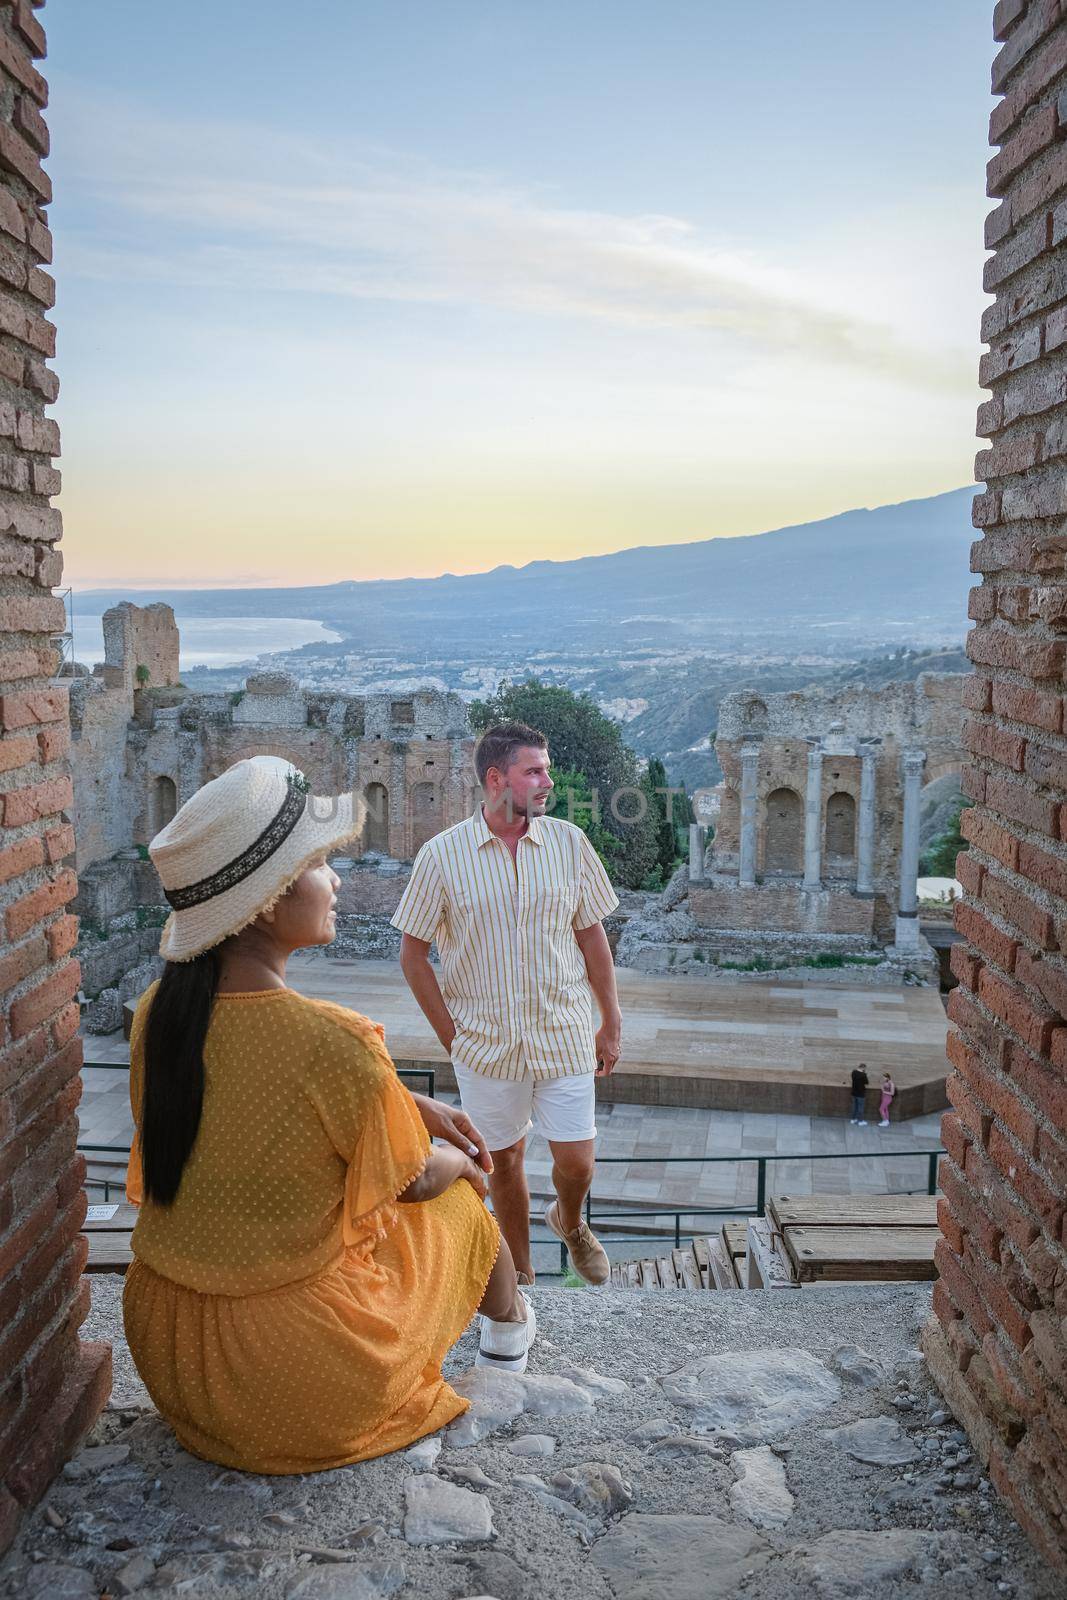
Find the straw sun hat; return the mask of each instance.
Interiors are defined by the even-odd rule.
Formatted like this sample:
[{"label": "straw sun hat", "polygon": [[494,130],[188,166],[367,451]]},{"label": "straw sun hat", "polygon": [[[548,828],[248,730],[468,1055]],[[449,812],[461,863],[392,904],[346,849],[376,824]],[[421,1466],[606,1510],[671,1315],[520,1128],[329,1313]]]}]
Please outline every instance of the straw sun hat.
[{"label": "straw sun hat", "polygon": [[257,756],[239,761],[192,796],[148,846],[172,910],[163,929],[159,952],[167,961],[186,962],[239,931],[278,900],[312,861],[340,846],[360,831],[363,809],[352,793],[329,798],[311,795],[304,775],[276,756]]}]

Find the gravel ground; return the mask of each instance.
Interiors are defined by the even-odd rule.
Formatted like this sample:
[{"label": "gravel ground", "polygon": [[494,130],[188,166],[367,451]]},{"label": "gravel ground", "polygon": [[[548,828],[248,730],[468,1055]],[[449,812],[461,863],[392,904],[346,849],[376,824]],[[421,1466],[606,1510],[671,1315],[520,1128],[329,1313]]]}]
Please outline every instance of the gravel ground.
[{"label": "gravel ground", "polygon": [[[122,1339],[118,1280],[100,1279],[85,1336],[114,1342],[115,1396],[88,1445],[30,1517],[0,1569],[0,1594],[23,1597],[196,1596],[452,1600],[701,1600],[717,1595],[773,1600],[860,1594],[882,1600],[917,1596],[1053,1600],[1064,1593],[990,1489],[926,1373],[916,1343],[929,1311],[929,1287],[917,1285],[709,1294],[534,1290],[541,1331],[526,1382],[497,1375],[475,1385],[472,1412],[416,1452],[303,1478],[257,1478],[222,1471],[183,1452],[149,1404]],[[462,1384],[475,1355],[472,1330],[450,1357],[449,1376]]]}]

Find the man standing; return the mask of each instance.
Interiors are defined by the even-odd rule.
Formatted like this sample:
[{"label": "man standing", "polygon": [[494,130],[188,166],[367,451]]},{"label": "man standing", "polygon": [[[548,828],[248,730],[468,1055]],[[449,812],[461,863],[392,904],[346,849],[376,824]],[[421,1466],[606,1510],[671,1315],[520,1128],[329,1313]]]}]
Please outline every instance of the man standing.
[{"label": "man standing", "polygon": [[[476,747],[475,763],[485,802],[473,816],[433,837],[420,850],[392,922],[402,933],[400,964],[416,1000],[452,1060],[464,1110],[484,1138],[494,1162],[489,1185],[497,1218],[522,1281],[533,1282],[524,1155],[527,1134],[534,1125],[550,1143],[556,1199],[544,1214],[547,1227],[566,1243],[574,1270],[589,1283],[603,1284],[611,1273],[606,1253],[581,1216],[592,1181],[595,1158],[594,1077],[612,1072],[619,1058],[621,1026],[613,960],[602,920],[620,903],[596,852],[578,826],[544,814],[553,785],[545,736],[523,723],[509,722],[486,729]],[[434,938],[440,955],[441,983],[428,957]],[[601,1025],[594,1031],[591,997],[596,996]]]},{"label": "man standing", "polygon": [[864,1115],[865,1107],[865,1098],[868,1086],[868,1078],[864,1063],[860,1063],[857,1068],[852,1069],[851,1074],[852,1109],[851,1123],[863,1126],[867,1125],[866,1119]]}]

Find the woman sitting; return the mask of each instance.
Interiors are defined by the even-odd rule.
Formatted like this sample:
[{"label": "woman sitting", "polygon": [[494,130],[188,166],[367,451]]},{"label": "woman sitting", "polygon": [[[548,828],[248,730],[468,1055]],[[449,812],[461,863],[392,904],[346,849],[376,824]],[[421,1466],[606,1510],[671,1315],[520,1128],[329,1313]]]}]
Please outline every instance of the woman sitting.
[{"label": "woman sitting", "polygon": [[193,796],[149,846],[172,910],[162,935],[163,975],[137,1006],[131,1041],[130,1086],[135,1128],[126,1193],[140,1208],[123,1298],[128,1347],[153,1400],[187,1450],[226,1466],[262,1473],[303,1473],[331,1468],[403,1448],[458,1416],[468,1405],[442,1379],[441,1361],[479,1307],[483,1314],[478,1362],[521,1372],[535,1333],[534,1311],[518,1290],[510,1255],[483,1203],[491,1158],[465,1115],[407,1091],[398,1079],[379,1026],[338,1005],[302,997],[284,983],[291,952],[334,939],[337,878],[324,859],[358,831],[351,798],[315,799],[300,776],[274,757],[241,761]]}]

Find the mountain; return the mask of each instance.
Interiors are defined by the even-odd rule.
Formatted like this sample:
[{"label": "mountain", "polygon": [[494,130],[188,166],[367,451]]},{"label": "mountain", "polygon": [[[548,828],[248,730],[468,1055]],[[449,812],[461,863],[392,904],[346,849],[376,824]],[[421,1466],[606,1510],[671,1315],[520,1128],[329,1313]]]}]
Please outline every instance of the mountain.
[{"label": "mountain", "polygon": [[122,599],[165,600],[185,615],[310,617],[340,631],[349,642],[343,648],[423,648],[431,636],[436,649],[469,641],[475,629],[483,649],[494,634],[510,648],[584,644],[592,651],[630,646],[730,646],[786,628],[793,648],[810,632],[811,640],[868,638],[873,627],[892,639],[931,641],[958,638],[966,626],[971,489],[874,509],[857,509],[823,520],[745,537],[724,537],[682,544],[646,546],[563,562],[537,561],[476,574],[422,579],[351,581],[316,587],[139,592],[80,591],[77,601],[104,608]]}]

